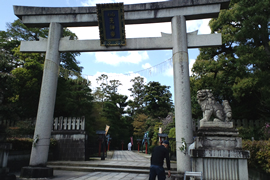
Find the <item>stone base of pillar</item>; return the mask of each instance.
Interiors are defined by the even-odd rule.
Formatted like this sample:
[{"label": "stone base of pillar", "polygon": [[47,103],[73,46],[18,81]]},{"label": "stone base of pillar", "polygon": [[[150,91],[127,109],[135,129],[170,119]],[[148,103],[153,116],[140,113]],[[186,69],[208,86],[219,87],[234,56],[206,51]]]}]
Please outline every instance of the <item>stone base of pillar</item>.
[{"label": "stone base of pillar", "polygon": [[248,180],[248,171],[247,160],[250,156],[249,151],[242,150],[242,139],[238,135],[238,131],[235,129],[225,129],[210,128],[206,129],[199,129],[197,133],[198,136],[195,138],[194,147],[190,152],[192,159],[192,171],[197,172],[203,172],[203,179],[208,180],[212,179],[219,180],[227,179],[244,180]]},{"label": "stone base of pillar", "polygon": [[3,168],[0,168],[0,175],[5,174],[7,174],[9,172],[9,168],[5,168],[7,167]]},{"label": "stone base of pillar", "polygon": [[25,178],[44,178],[53,177],[53,168],[45,167],[33,167],[27,166],[29,167],[23,167],[21,170],[21,172],[20,177]]},{"label": "stone base of pillar", "polygon": [[0,174],[0,179],[3,180],[16,180],[16,176],[13,174]]}]

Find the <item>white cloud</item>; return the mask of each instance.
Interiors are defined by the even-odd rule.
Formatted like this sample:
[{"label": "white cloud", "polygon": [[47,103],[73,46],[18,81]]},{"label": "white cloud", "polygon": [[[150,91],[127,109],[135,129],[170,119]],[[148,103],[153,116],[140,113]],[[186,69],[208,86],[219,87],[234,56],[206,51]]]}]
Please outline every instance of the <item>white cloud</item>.
[{"label": "white cloud", "polygon": [[203,22],[199,30],[199,34],[210,34],[211,32],[211,30],[209,26],[209,21],[212,19],[204,19],[202,20]]},{"label": "white cloud", "polygon": [[166,76],[172,77],[173,75],[173,67],[169,68],[164,72],[165,77]]},{"label": "white cloud", "polygon": [[151,75],[155,73],[158,73],[159,70],[158,67],[152,67],[150,63],[146,63],[142,65],[142,68],[146,70],[143,72],[141,70],[141,73],[145,73]]},{"label": "white cloud", "polygon": [[98,27],[73,27],[71,28],[72,27],[68,28],[68,29],[77,35],[79,40],[94,39],[99,39],[99,31]]},{"label": "white cloud", "polygon": [[[173,67],[169,68],[164,72],[165,77],[166,76],[172,77],[173,75]],[[189,75],[191,76],[192,73],[191,70],[193,66],[193,64],[194,64],[196,60],[194,59],[189,59]]]},{"label": "white cloud", "polygon": [[193,68],[193,64],[194,64],[196,60],[194,59],[190,59],[189,62],[189,74],[191,77],[192,73],[191,69]]},{"label": "white cloud", "polygon": [[169,22],[165,23],[153,23],[147,24],[131,25],[127,25],[125,26],[126,32],[126,37],[129,38],[146,37],[161,37],[161,32],[167,33],[171,33],[171,23]]},{"label": "white cloud", "polygon": [[205,19],[201,20],[193,20],[187,21],[187,32],[192,32],[198,30],[198,34],[210,34],[211,32],[210,27],[208,26],[210,19]]},{"label": "white cloud", "polygon": [[149,64],[151,63],[146,63],[142,65],[143,70],[144,69],[147,69],[153,67]]},{"label": "white cloud", "polygon": [[[108,77],[108,81],[116,79],[120,81],[122,85],[120,87],[119,85],[118,92],[120,94],[127,95],[129,98],[130,100],[131,96],[130,98],[131,92],[127,89],[132,88],[133,83],[131,82],[129,81],[134,78],[141,75],[137,73],[130,73],[129,75],[114,73],[98,72],[93,76],[87,76],[87,78],[90,82],[91,80],[91,86],[90,86],[93,91],[95,91],[97,86],[98,88],[99,86],[99,85],[96,80],[102,74],[106,74]],[[147,82],[147,80],[144,76],[144,82]]]},{"label": "white cloud", "polygon": [[117,52],[99,52],[95,53],[96,62],[101,62],[107,64],[113,65],[116,66],[120,63],[130,63],[137,64],[144,60],[150,59],[146,51],[140,51],[142,52],[134,51],[130,51],[126,53],[128,54],[124,56],[119,55]]}]

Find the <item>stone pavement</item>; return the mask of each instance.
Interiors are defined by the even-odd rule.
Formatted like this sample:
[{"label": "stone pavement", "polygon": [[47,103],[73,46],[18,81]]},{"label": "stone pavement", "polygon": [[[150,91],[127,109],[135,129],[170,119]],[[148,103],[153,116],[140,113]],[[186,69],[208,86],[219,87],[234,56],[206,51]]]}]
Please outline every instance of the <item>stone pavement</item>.
[{"label": "stone pavement", "polygon": [[[149,175],[150,159],[150,155],[142,153],[138,153],[138,151],[111,151],[107,153],[107,158],[104,160],[100,160],[100,158],[94,158],[89,161],[60,161],[48,162],[48,167],[54,167],[54,178],[32,178],[28,180],[44,179],[63,180],[108,180],[106,179],[115,180],[148,180]],[[171,162],[172,170],[176,170],[176,166],[175,162]],[[19,178],[19,173],[17,173],[17,180],[27,180],[24,178]],[[171,178],[166,178],[168,180]]]}]

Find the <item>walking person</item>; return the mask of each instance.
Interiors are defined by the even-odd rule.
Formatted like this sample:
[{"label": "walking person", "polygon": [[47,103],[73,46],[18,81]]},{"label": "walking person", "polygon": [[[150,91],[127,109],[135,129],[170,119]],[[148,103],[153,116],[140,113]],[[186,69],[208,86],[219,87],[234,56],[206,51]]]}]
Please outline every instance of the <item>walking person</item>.
[{"label": "walking person", "polygon": [[128,147],[128,151],[131,151],[132,144],[133,143],[129,142]]},{"label": "walking person", "polygon": [[156,176],[158,176],[158,180],[165,180],[166,178],[165,170],[164,170],[163,166],[164,162],[164,158],[166,158],[166,163],[168,171],[168,177],[170,177],[171,176],[170,167],[169,151],[168,150],[169,145],[169,141],[165,140],[166,141],[163,141],[162,145],[155,147],[152,153],[151,159],[151,163],[150,170],[149,180],[155,180]]}]

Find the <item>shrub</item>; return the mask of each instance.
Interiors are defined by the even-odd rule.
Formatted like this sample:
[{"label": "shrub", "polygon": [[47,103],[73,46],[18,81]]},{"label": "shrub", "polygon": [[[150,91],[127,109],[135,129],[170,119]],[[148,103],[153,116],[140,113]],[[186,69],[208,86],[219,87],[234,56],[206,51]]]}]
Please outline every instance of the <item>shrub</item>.
[{"label": "shrub", "polygon": [[265,126],[263,126],[262,131],[264,139],[268,140],[269,138],[270,140],[270,123],[265,123]]},{"label": "shrub", "polygon": [[[175,153],[176,151],[176,141],[174,140],[169,140],[170,145],[170,149],[172,153]],[[168,135],[169,138],[176,138],[175,132],[175,128],[171,128]]]},{"label": "shrub", "polygon": [[[14,137],[10,138],[7,138],[7,143],[12,143],[12,151],[31,151],[33,140],[34,139],[28,138],[21,138]],[[52,138],[50,140],[50,150],[53,150],[57,145],[57,140],[56,140]]]},{"label": "shrub", "polygon": [[9,127],[7,128],[7,132],[9,137],[28,137],[30,134],[30,138],[34,133],[34,131],[35,127],[32,121],[17,121],[15,127]]},{"label": "shrub", "polygon": [[249,150],[250,152],[250,159],[248,159],[248,163],[249,167],[259,170],[262,170],[266,172],[266,173],[270,173],[270,139],[267,141],[256,141],[244,140],[243,143],[243,149],[245,150]]},{"label": "shrub", "polygon": [[247,141],[247,139],[251,140],[252,138],[252,136],[255,140],[259,140],[262,139],[263,135],[263,133],[261,129],[262,128],[256,127],[238,127],[239,135],[242,139],[246,139]]}]

